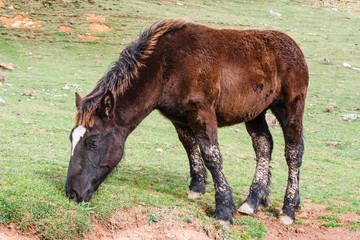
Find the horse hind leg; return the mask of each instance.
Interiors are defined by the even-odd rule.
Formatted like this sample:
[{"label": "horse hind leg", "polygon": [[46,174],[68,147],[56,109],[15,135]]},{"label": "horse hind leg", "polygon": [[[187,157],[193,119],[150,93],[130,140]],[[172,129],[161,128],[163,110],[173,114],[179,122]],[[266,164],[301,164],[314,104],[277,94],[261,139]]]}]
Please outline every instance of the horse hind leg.
[{"label": "horse hind leg", "polygon": [[268,207],[269,202],[268,197],[269,193],[270,179],[271,175],[270,166],[271,157],[273,146],[273,142],[272,137],[265,119],[265,112],[264,112],[254,119],[250,121],[246,122],[246,127],[248,132],[252,139],[252,143],[256,156],[256,169],[252,183],[250,189],[249,195],[241,206],[238,210],[241,213],[251,215],[257,212],[260,204]]},{"label": "horse hind leg", "polygon": [[302,160],[304,149],[304,143],[302,134],[303,132],[302,120],[304,108],[304,102],[301,97],[292,102],[288,101],[288,106],[292,106],[292,108],[281,105],[280,104],[271,108],[281,125],[283,130],[285,142],[285,156],[288,167],[288,182],[284,198],[284,203],[280,217],[280,221],[285,225],[291,225],[295,220],[295,210],[300,209],[299,184],[300,168],[302,164]]},{"label": "horse hind leg", "polygon": [[206,175],[206,170],[204,165],[203,160],[199,151],[197,142],[193,132],[190,128],[179,124],[174,123],[174,125],[178,134],[179,139],[183,145],[187,153],[189,161],[190,168],[190,172],[191,180],[189,188],[190,190],[188,196],[190,199],[194,199],[199,198],[205,193]]}]

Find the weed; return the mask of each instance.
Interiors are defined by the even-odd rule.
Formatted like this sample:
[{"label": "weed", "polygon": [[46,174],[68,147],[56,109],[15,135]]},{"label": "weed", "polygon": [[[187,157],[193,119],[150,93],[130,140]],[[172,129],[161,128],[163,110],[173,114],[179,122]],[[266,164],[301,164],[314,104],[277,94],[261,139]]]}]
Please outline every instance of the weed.
[{"label": "weed", "polygon": [[297,219],[295,220],[296,224],[301,224],[302,225],[309,226],[310,224],[310,223],[304,220],[300,219]]},{"label": "weed", "polygon": [[156,222],[160,221],[160,215],[154,214],[147,213],[149,214],[147,214],[147,218],[146,225],[148,222],[151,227],[152,222]]},{"label": "weed", "polygon": [[360,220],[354,220],[354,224],[348,227],[350,230],[354,230],[359,232],[360,234]]}]

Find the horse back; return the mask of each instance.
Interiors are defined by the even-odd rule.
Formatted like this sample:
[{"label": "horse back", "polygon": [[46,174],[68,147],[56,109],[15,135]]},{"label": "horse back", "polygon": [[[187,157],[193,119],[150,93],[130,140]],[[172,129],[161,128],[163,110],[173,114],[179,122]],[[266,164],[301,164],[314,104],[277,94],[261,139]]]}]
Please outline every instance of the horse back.
[{"label": "horse back", "polygon": [[304,56],[297,44],[287,35],[278,31],[214,29],[200,25],[192,24],[164,36],[158,44],[158,55],[161,60],[161,94],[158,109],[169,118],[185,116],[187,112],[202,108],[212,109],[216,114],[219,127],[251,120],[265,110],[275,101],[284,101],[286,97],[296,98],[299,94],[305,98],[308,81],[308,72]]}]

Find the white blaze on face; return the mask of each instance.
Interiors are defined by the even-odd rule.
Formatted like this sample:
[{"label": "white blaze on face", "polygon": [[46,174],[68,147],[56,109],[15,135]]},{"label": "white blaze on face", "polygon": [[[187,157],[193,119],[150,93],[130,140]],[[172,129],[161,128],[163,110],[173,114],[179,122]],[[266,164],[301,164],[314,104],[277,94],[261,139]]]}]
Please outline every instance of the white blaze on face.
[{"label": "white blaze on face", "polygon": [[72,136],[72,152],[71,156],[73,156],[74,150],[77,144],[81,138],[82,137],[83,137],[86,131],[86,128],[82,126],[80,126],[76,127],[73,131]]}]

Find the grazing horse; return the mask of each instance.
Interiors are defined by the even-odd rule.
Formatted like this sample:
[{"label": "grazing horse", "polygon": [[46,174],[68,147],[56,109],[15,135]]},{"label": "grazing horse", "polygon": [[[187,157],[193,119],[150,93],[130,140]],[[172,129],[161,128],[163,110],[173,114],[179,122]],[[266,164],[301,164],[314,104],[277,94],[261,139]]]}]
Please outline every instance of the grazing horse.
[{"label": "grazing horse", "polygon": [[70,135],[72,146],[71,155],[66,183],[66,194],[80,202],[90,200],[93,194],[106,177],[120,161],[123,155],[124,144],[128,136],[152,110],[157,109],[172,122],[187,153],[190,165],[190,197],[197,197],[205,193],[206,173],[205,166],[210,172],[214,181],[216,206],[214,217],[230,222],[236,210],[231,189],[224,175],[222,164],[222,157],[218,143],[217,128],[245,122],[247,131],[251,137],[256,156],[256,169],[248,197],[239,209],[241,213],[250,214],[257,213],[259,204],[269,205],[270,165],[273,142],[265,117],[266,110],[271,109],[281,125],[285,140],[285,156],[288,167],[288,181],[280,221],[285,224],[291,224],[295,219],[295,211],[299,206],[299,173],[304,149],[302,120],[308,83],[308,71],[304,56],[296,43],[287,35],[278,31],[215,29],[181,19],[161,21],[150,26],[141,34],[139,38],[123,50],[120,57],[99,81],[93,91],[83,98],[76,94],[76,109],[75,125]]}]

